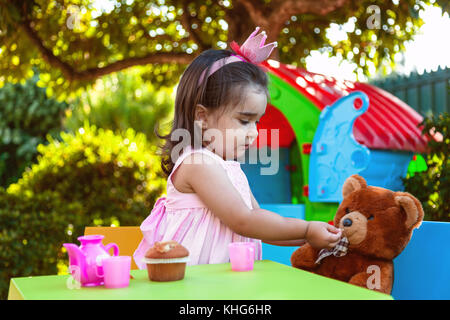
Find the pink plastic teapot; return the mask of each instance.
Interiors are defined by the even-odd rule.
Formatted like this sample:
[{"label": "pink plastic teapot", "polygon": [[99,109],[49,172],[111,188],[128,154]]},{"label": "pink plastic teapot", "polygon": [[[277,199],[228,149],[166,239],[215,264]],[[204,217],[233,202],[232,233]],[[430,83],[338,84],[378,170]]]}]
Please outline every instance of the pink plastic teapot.
[{"label": "pink plastic teapot", "polygon": [[110,257],[108,251],[113,247],[113,256],[119,256],[119,247],[114,243],[110,243],[105,246],[102,243],[103,235],[88,235],[76,238],[82,243],[80,247],[71,243],[64,243],[63,245],[67,250],[69,257],[69,271],[75,280],[81,283],[82,286],[97,286],[105,284],[103,278],[104,278],[102,262],[103,259]]}]

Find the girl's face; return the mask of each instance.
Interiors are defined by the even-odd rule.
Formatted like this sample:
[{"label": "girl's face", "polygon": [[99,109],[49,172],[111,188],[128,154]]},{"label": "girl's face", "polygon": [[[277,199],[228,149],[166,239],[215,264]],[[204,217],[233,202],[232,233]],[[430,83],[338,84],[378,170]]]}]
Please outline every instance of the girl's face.
[{"label": "girl's face", "polygon": [[265,112],[267,104],[267,98],[264,92],[253,87],[250,87],[246,92],[246,97],[241,105],[235,107],[234,109],[227,111],[222,115],[217,116],[217,113],[213,113],[206,116],[206,129],[203,135],[203,143],[212,151],[219,155],[225,160],[234,160],[245,154],[246,150],[256,139],[258,135],[257,124]]}]

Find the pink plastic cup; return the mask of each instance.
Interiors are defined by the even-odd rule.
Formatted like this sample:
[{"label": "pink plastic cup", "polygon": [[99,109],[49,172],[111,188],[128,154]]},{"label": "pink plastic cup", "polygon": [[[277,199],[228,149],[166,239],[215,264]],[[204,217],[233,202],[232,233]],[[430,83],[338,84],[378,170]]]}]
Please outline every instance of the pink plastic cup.
[{"label": "pink plastic cup", "polygon": [[106,288],[121,288],[128,287],[130,278],[131,260],[131,256],[114,256],[109,258],[102,260],[103,265],[104,277],[104,284]]},{"label": "pink plastic cup", "polygon": [[231,269],[234,271],[248,271],[253,270],[255,257],[255,244],[252,242],[233,242],[228,245],[231,265]]}]

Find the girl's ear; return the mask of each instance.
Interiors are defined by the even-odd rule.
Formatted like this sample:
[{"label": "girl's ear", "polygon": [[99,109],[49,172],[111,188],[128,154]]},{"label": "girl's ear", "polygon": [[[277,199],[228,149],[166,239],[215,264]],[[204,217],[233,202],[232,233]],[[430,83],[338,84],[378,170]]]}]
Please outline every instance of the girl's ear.
[{"label": "girl's ear", "polygon": [[207,129],[208,113],[208,112],[207,108],[200,104],[197,104],[195,108],[194,119],[197,123],[197,120],[201,126],[202,129]]}]

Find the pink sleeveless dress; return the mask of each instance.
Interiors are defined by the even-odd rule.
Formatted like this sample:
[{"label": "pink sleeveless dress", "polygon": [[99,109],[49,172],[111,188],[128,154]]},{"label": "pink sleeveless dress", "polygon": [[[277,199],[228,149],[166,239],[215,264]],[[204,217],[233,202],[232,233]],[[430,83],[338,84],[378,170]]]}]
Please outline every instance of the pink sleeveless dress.
[{"label": "pink sleeveless dress", "polygon": [[156,202],[150,214],[143,222],[140,227],[143,234],[143,239],[134,253],[133,257],[139,269],[145,269],[146,265],[141,261],[144,257],[147,250],[153,246],[154,242],[174,240],[180,243],[190,251],[188,265],[225,263],[229,262],[228,244],[232,242],[255,242],[255,260],[262,260],[262,249],[261,240],[242,236],[234,232],[219,220],[206,206],[195,193],[183,193],[178,191],[172,183],[171,178],[177,168],[190,153],[201,153],[205,156],[210,156],[209,160],[216,161],[225,169],[231,182],[241,195],[247,206],[252,209],[250,188],[246,177],[238,161],[225,160],[208,149],[194,149],[188,146],[175,163],[172,171],[167,180],[167,195],[159,198]]}]

